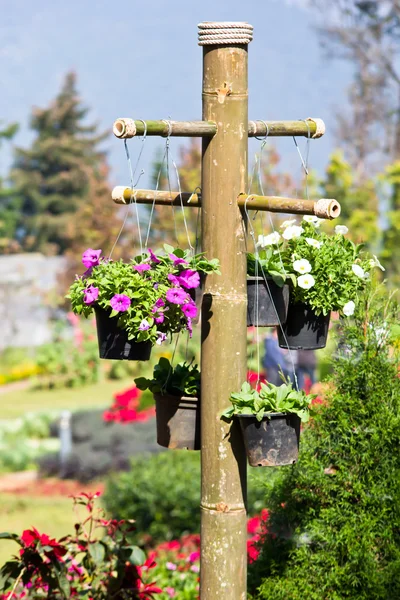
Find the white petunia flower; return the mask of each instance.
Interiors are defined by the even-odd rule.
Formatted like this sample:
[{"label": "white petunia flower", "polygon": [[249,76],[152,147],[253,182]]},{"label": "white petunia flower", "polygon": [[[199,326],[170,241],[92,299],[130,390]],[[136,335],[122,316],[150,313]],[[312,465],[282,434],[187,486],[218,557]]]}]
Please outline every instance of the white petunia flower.
[{"label": "white petunia flower", "polygon": [[336,234],[340,234],[344,235],[348,233],[348,227],[343,225],[336,225],[335,228],[335,232]]},{"label": "white petunia flower", "polygon": [[373,255],[373,259],[370,259],[370,266],[373,267],[377,267],[381,269],[383,271],[385,271],[385,269],[381,264],[379,260],[376,255]]},{"label": "white petunia flower", "polygon": [[295,260],[293,263],[293,269],[299,273],[304,274],[309,273],[312,269],[312,267],[309,261],[305,259],[298,259],[300,260]]},{"label": "white petunia flower", "polygon": [[285,228],[294,224],[295,222],[296,224],[296,219],[292,219],[290,220],[286,220],[281,224],[281,228]]},{"label": "white petunia flower", "polygon": [[309,289],[314,286],[315,282],[315,281],[314,277],[310,274],[305,274],[300,276],[297,280],[297,284],[303,289]]},{"label": "white petunia flower", "polygon": [[282,235],[283,239],[289,240],[295,238],[302,236],[301,235],[304,231],[304,229],[300,226],[292,225],[294,226],[288,226],[284,231]]},{"label": "white petunia flower", "polygon": [[352,270],[354,274],[358,277],[362,279],[364,279],[365,275],[364,269],[360,266],[357,264],[353,264],[352,266]]},{"label": "white petunia flower", "polygon": [[302,220],[310,224],[314,225],[314,227],[320,227],[322,221],[323,220],[313,215],[305,215]]},{"label": "white petunia flower", "polygon": [[346,316],[350,316],[354,314],[355,307],[355,303],[352,301],[348,301],[343,307],[343,314]]},{"label": "white petunia flower", "polygon": [[267,246],[278,244],[281,238],[280,234],[277,231],[265,236],[260,235],[258,238],[258,241],[256,245],[261,247],[264,248]]},{"label": "white petunia flower", "polygon": [[307,243],[311,246],[316,247],[314,248],[320,249],[322,242],[319,241],[313,238],[305,238]]}]

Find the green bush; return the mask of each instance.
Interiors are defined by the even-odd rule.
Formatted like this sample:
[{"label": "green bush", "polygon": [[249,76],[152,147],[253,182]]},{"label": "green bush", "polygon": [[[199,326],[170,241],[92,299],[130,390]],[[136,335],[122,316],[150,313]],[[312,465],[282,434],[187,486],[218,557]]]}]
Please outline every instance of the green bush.
[{"label": "green bush", "polygon": [[299,461],[295,466],[282,469],[267,495],[266,503],[272,514],[268,523],[269,532],[262,541],[260,557],[250,568],[249,579],[253,599],[296,600],[392,600],[400,598],[400,387],[398,360],[389,338],[390,328],[389,308],[378,297],[365,299],[356,317],[341,324],[339,349],[335,358],[334,386],[326,406],[321,408],[303,436]]},{"label": "green bush", "polygon": [[[183,450],[173,450],[153,456],[138,457],[132,460],[130,471],[110,478],[103,499],[106,508],[113,518],[122,519],[135,519],[137,530],[142,537],[141,542],[149,535],[154,543],[177,538],[187,533],[196,533],[200,531],[200,453]],[[263,506],[265,491],[259,481],[259,473],[249,476],[248,505],[250,515],[259,512]]]}]

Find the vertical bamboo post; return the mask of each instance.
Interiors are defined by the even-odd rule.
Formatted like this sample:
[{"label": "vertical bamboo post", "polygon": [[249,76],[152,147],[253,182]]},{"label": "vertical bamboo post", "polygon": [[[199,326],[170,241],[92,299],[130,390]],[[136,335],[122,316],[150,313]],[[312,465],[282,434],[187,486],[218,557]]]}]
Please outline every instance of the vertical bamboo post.
[{"label": "vertical bamboo post", "polygon": [[[201,571],[200,600],[246,600],[247,553],[246,544],[246,457],[240,432],[236,422],[232,427],[220,419],[221,411],[228,406],[230,393],[239,389],[246,376],[246,275],[245,228],[241,212],[237,204],[237,195],[247,189],[248,103],[247,43],[232,42],[232,33],[229,29],[229,41],[204,45],[203,66],[203,119],[217,122],[217,134],[211,139],[203,139],[202,174],[202,248],[208,257],[219,257],[222,276],[207,276],[202,310],[201,397],[201,428],[202,434],[201,457],[202,466],[201,485]],[[224,23],[212,25],[224,28]]]}]

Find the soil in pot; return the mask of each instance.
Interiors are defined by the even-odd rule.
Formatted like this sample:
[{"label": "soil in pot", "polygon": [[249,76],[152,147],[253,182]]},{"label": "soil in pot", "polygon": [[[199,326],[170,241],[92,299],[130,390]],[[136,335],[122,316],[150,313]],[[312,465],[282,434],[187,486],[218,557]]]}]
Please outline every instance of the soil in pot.
[{"label": "soil in pot", "polygon": [[175,396],[169,394],[163,395],[156,393],[154,395],[156,406],[157,443],[161,446],[172,449],[177,449],[200,450],[200,401],[197,397]]},{"label": "soil in pot", "polygon": [[278,331],[279,346],[283,348],[296,349],[320,349],[325,347],[327,341],[330,317],[330,313],[327,315],[315,315],[314,311],[307,305],[300,302],[295,304],[290,304],[286,321]]},{"label": "soil in pot", "polygon": [[[287,315],[289,303],[289,285],[285,284],[280,288],[271,278],[267,278],[267,284],[263,277],[255,277],[247,276],[247,326],[277,326],[285,321]],[[258,294],[258,306],[257,303],[257,292]]]},{"label": "soil in pot", "polygon": [[136,342],[132,340],[128,340],[128,335],[126,331],[118,327],[118,316],[114,317],[109,317],[111,312],[96,306],[95,309],[97,333],[100,358],[118,360],[149,360],[152,346],[151,342]]},{"label": "soil in pot", "polygon": [[254,415],[237,415],[241,427],[249,465],[254,467],[261,466],[269,466],[274,467],[288,465],[295,463],[298,457],[301,421],[297,414],[270,413],[259,422]]}]

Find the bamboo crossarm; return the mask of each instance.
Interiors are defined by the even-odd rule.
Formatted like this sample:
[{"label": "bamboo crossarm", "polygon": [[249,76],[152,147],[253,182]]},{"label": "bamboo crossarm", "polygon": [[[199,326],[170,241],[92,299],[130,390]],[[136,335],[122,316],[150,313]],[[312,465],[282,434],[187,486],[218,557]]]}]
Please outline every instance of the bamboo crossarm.
[{"label": "bamboo crossarm", "polygon": [[[126,139],[142,135],[168,137],[168,136],[183,137],[213,137],[217,132],[218,127],[216,123],[212,121],[170,121],[164,120],[150,121],[134,120],[130,118],[119,118],[114,123],[113,128],[113,132],[116,137],[122,139]],[[266,121],[260,120],[248,122],[248,137],[261,137],[265,136],[272,137],[299,136],[314,138],[321,137],[325,132],[325,126],[323,120],[316,118],[309,118],[304,120],[290,121]]]},{"label": "bamboo crossarm", "polygon": [[[314,215],[324,219],[332,219],[337,218],[340,214],[340,204],[334,199],[325,199],[313,200],[271,196],[263,196],[243,194],[239,194],[238,199],[238,206],[250,210],[257,210],[291,214],[308,215]],[[197,193],[161,191],[139,189],[132,192],[131,188],[123,186],[116,186],[112,192],[112,199],[117,204],[128,204],[135,201],[139,204],[150,204],[170,206],[189,206],[197,208],[201,206],[201,195]]]}]

